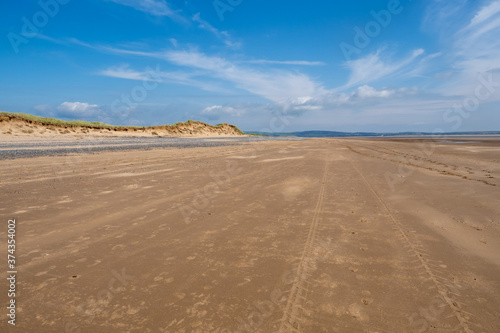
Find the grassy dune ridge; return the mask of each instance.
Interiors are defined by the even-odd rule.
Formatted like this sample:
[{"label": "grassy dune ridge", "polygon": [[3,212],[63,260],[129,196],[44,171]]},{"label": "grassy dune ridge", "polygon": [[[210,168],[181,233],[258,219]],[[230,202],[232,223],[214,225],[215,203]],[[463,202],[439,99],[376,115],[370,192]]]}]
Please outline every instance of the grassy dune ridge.
[{"label": "grassy dune ridge", "polygon": [[72,121],[67,121],[54,118],[42,117],[24,113],[18,113],[0,112],[0,121],[17,120],[24,121],[32,124],[47,125],[66,128],[69,127],[77,127],[95,129],[111,129],[115,131],[142,130],[174,130],[182,128],[191,128],[193,129],[208,128],[213,130],[225,128],[230,128],[237,134],[243,135],[246,134],[237,127],[237,126],[225,123],[218,124],[214,126],[202,122],[190,120],[183,122],[179,122],[172,125],[148,126],[128,126],[112,125],[99,122],[91,122],[78,120]]}]

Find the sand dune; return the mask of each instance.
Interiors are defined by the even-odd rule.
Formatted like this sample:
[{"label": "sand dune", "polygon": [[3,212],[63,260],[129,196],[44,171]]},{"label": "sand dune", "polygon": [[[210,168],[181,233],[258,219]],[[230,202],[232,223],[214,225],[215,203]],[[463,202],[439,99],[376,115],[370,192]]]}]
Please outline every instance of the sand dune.
[{"label": "sand dune", "polygon": [[[68,137],[118,137],[232,137],[244,135],[235,125],[223,124],[213,126],[197,121],[190,121],[170,126],[171,125],[144,127],[104,127],[88,125],[85,126],[73,125],[63,122],[59,125],[48,123],[44,123],[40,121],[27,119],[16,114],[0,112],[0,138],[7,140],[12,140],[11,136],[23,136],[51,138]],[[29,114],[28,117],[34,117]]]}]

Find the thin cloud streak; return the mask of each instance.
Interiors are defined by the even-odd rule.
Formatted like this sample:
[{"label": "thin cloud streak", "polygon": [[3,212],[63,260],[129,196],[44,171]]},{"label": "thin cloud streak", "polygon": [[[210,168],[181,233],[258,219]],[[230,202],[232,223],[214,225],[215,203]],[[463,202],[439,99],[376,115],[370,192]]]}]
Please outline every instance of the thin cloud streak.
[{"label": "thin cloud streak", "polygon": [[306,75],[282,70],[276,70],[263,72],[253,69],[238,66],[222,58],[208,56],[198,52],[182,51],[170,51],[166,53],[166,59],[172,63],[182,66],[206,70],[208,71],[210,76],[230,82],[234,83],[240,88],[273,101],[280,101],[295,97],[315,95],[322,90],[321,86],[313,81]]},{"label": "thin cloud streak", "polygon": [[131,70],[128,65],[124,66],[115,66],[101,71],[97,74],[109,77],[142,81],[151,81],[177,84],[195,87],[205,91],[224,93],[228,94],[230,91],[221,87],[215,83],[197,80],[194,78],[205,75],[201,72],[188,73],[180,71],[170,72],[160,71],[158,67],[154,70],[150,69],[143,71]]},{"label": "thin cloud streak", "polygon": [[170,18],[176,21],[185,23],[188,21],[177,11],[172,10],[166,1],[162,0],[139,0],[141,1],[133,0],[107,0],[118,4],[131,7],[135,9],[149,14],[155,16],[165,16]]},{"label": "thin cloud streak", "polygon": [[390,75],[395,74],[404,69],[411,70],[406,68],[408,66],[413,63],[415,59],[424,53],[424,49],[418,49],[413,51],[410,56],[397,62],[395,61],[390,61],[384,62],[381,58],[381,54],[384,49],[379,49],[376,53],[370,54],[363,58],[349,61],[344,64],[351,72],[348,82],[340,89],[344,89],[363,84],[373,82]]},{"label": "thin cloud streak", "polygon": [[464,29],[469,29],[487,20],[493,16],[499,13],[500,13],[500,1],[495,1],[490,4],[484,7],[480,10],[477,13],[471,21],[471,23]]},{"label": "thin cloud streak", "polygon": [[279,61],[271,60],[259,59],[257,60],[253,60],[245,61],[245,63],[259,64],[286,65],[309,66],[320,66],[327,65],[323,62],[317,61]]},{"label": "thin cloud streak", "polygon": [[199,23],[198,27],[211,33],[217,37],[220,40],[227,46],[233,48],[237,48],[241,47],[241,43],[236,42],[232,42],[230,34],[226,31],[220,31],[216,28],[214,27],[208,22],[202,19],[201,18],[200,13],[196,13],[192,18],[193,21]]}]

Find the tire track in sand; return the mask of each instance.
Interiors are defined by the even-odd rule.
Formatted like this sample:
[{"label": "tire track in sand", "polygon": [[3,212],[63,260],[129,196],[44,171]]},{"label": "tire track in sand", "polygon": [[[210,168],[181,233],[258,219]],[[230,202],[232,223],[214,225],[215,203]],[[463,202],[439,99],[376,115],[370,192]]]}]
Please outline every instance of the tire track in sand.
[{"label": "tire track in sand", "polygon": [[[447,170],[443,170],[450,166],[449,165],[431,160],[427,159],[420,159],[415,156],[410,154],[406,154],[406,156],[403,154],[388,153],[368,147],[364,147],[364,148],[373,152],[378,152],[388,156],[381,156],[372,155],[368,153],[357,150],[348,145],[347,147],[350,151],[366,157],[375,158],[392,162],[404,165],[411,167],[423,169],[427,170],[443,175],[461,178],[461,179],[483,183],[490,186],[498,186],[497,184],[483,179],[472,178],[467,175],[461,174]],[[393,159],[387,157],[390,155],[395,156],[403,159],[403,161]],[[431,165],[424,165],[425,161],[426,162]],[[411,163],[409,160],[415,161],[415,163]],[[440,164],[442,169],[437,168]],[[442,166],[446,165],[446,167]],[[422,161],[424,162],[417,162]],[[416,164],[421,163],[423,164]]]},{"label": "tire track in sand", "polygon": [[314,253],[314,245],[321,212],[323,209],[323,202],[326,185],[329,163],[327,159],[324,170],[317,202],[308,235],[300,261],[298,265],[297,272],[291,289],[280,325],[279,332],[300,332],[299,316],[302,309],[302,301],[305,300],[307,291],[306,286],[308,283],[308,279],[315,268]]},{"label": "tire track in sand", "polygon": [[355,165],[352,161],[351,164],[387,212],[396,228],[399,233],[407,244],[408,251],[417,258],[421,268],[423,269],[428,278],[427,279],[433,283],[439,295],[443,300],[446,305],[450,308],[453,314],[459,322],[454,331],[458,328],[462,328],[465,333],[476,333],[468,326],[473,324],[469,323],[466,317],[463,316],[464,311],[459,308],[457,302],[448,296],[448,288],[446,283],[441,281],[442,280],[446,281],[446,279],[441,278],[435,274],[431,268],[431,265],[415,244],[410,240],[401,223],[394,215],[366,178]]}]

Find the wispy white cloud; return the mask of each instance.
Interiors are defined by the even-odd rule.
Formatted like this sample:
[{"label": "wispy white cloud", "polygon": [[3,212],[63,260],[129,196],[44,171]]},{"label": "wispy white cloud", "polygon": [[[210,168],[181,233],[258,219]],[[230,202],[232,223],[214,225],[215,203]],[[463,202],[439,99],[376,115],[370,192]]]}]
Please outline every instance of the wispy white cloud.
[{"label": "wispy white cloud", "polygon": [[[97,43],[93,44],[72,37],[70,38],[62,38],[58,39],[41,34],[37,34],[34,38],[42,39],[53,43],[67,45],[75,45],[85,47],[99,52],[106,53],[117,54],[130,55],[153,58],[164,59],[164,52],[156,52],[138,51],[112,46]],[[175,46],[177,45],[177,41],[171,37],[170,42]],[[130,44],[140,44],[138,43],[127,43]]]},{"label": "wispy white cloud", "polygon": [[469,25],[463,30],[459,34],[460,37],[464,37],[466,39],[462,42],[465,44],[465,42],[473,42],[479,39],[486,37],[488,33],[497,30],[500,25],[500,17],[491,17],[491,19],[484,21],[484,23],[480,25],[479,24]]},{"label": "wispy white cloud", "polygon": [[176,48],[178,47],[178,43],[177,39],[173,38],[170,38],[169,40],[174,47]]},{"label": "wispy white cloud", "polygon": [[195,87],[207,91],[223,93],[229,93],[229,90],[220,87],[217,83],[204,81],[196,79],[196,77],[204,76],[204,72],[187,72],[179,71],[171,72],[161,71],[158,65],[156,69],[148,68],[144,70],[139,70],[131,69],[129,65],[123,65],[119,66],[113,66],[99,72],[100,75],[117,78],[142,81],[152,81],[160,83],[171,83]]},{"label": "wispy white cloud", "polygon": [[[158,59],[178,66],[187,67],[197,71],[189,74],[184,71],[160,73],[163,77],[184,85],[191,85],[209,91],[221,91],[213,79],[232,84],[238,88],[273,101],[280,101],[303,96],[315,95],[324,91],[320,83],[315,82],[308,76],[299,72],[282,69],[260,69],[240,65],[240,62],[233,62],[221,57],[206,55],[197,51],[174,50],[156,51],[141,51],[125,49],[106,45],[95,45],[72,38],[64,40],[65,42],[93,49],[99,52],[142,57]],[[137,80],[143,79],[144,71],[131,70],[125,66],[107,68],[98,73],[102,75]]]},{"label": "wispy white cloud", "polygon": [[253,60],[245,61],[246,63],[261,64],[282,65],[288,65],[307,66],[321,66],[326,64],[324,62],[314,61],[277,61],[273,60],[257,59],[258,60]]},{"label": "wispy white cloud", "polygon": [[405,70],[409,71],[413,69],[408,67],[409,65],[413,63],[415,59],[424,53],[424,49],[415,49],[410,55],[403,59],[398,61],[394,61],[390,60],[386,61],[382,60],[381,56],[383,49],[379,49],[376,53],[370,54],[362,58],[346,62],[345,65],[351,72],[347,83],[343,88],[349,88],[357,85],[369,83],[394,74],[401,74],[401,71]]},{"label": "wispy white cloud", "polygon": [[54,38],[51,37],[40,33],[38,33],[33,36],[33,38],[35,38],[44,40],[57,44],[66,44],[66,41],[61,40]]},{"label": "wispy white cloud", "polygon": [[500,13],[500,1],[493,1],[493,2],[480,9],[473,18],[470,23],[465,29],[469,29],[473,27],[486,21],[492,17]]},{"label": "wispy white cloud", "polygon": [[134,80],[138,80],[151,81],[151,77],[148,71],[137,71],[130,69],[128,65],[123,65],[121,66],[111,67],[106,69],[99,72],[101,75],[110,77],[126,79]]},{"label": "wispy white cloud", "polygon": [[320,85],[312,81],[307,75],[283,70],[273,70],[261,71],[254,69],[239,66],[221,57],[208,56],[199,52],[193,51],[170,51],[165,54],[167,60],[177,65],[204,70],[206,71],[209,76],[233,83],[239,88],[273,101],[280,101],[301,96],[308,96],[317,94],[322,89]]},{"label": "wispy white cloud", "polygon": [[[448,65],[448,69],[444,74],[437,77],[442,80],[435,90],[444,95],[472,96],[478,84],[478,73],[494,73],[500,69],[500,26],[500,0],[493,0],[481,6],[477,3],[470,3],[476,8],[459,7],[460,11],[453,15],[446,16],[445,20],[432,23],[447,36],[441,40],[443,47],[443,55]],[[440,2],[436,2],[432,6],[445,11],[447,7]],[[500,90],[491,95],[491,100],[500,98]]]},{"label": "wispy white cloud", "polygon": [[422,30],[426,31],[434,36],[442,38],[448,38],[451,31],[456,31],[463,27],[463,25],[455,19],[467,17],[468,6],[468,0],[430,0],[427,4],[422,22]]},{"label": "wispy white cloud", "polygon": [[[232,62],[221,57],[209,56],[197,51],[173,51],[151,52],[135,51],[106,47],[106,51],[111,52],[155,58],[165,60],[173,64],[195,70],[190,73],[181,71],[175,72],[157,72],[156,75],[176,83],[193,86],[208,91],[214,91],[218,89],[214,82],[206,82],[207,78],[228,82],[233,84],[237,87],[275,102],[264,109],[269,110],[285,110],[289,114],[297,116],[310,112],[327,111],[332,112],[337,107],[352,107],[363,104],[367,101],[388,102],[416,94],[417,88],[382,88],[378,89],[364,84],[348,92],[327,91],[319,84],[310,79],[307,75],[284,70],[272,70],[260,71],[254,68],[242,66],[237,62]],[[363,59],[365,65],[351,68],[359,71],[363,68],[369,68],[368,64],[376,64],[377,70],[372,72],[371,81],[392,74],[397,73],[422,54],[423,50],[417,49],[410,56],[392,65],[388,65],[381,61],[378,54]],[[213,105],[201,110],[200,115],[210,119],[216,119],[224,116],[231,117],[246,115],[250,111],[245,106],[225,105],[227,106]],[[99,74],[108,76],[136,80],[148,79],[148,72],[133,70],[126,66],[108,68]],[[436,53],[423,58],[430,59],[438,57],[440,53]]]},{"label": "wispy white cloud", "polygon": [[214,35],[223,42],[226,46],[234,48],[239,48],[241,45],[241,43],[232,41],[232,39],[230,35],[227,31],[221,31],[216,28],[213,26],[208,22],[202,19],[200,13],[196,13],[192,18],[193,21],[198,23],[198,27],[211,33]]},{"label": "wispy white cloud", "polygon": [[172,10],[167,2],[163,0],[107,0],[123,5],[135,8],[137,10],[156,16],[165,16],[175,20],[184,22],[187,20],[180,15],[178,11]]},{"label": "wispy white cloud", "polygon": [[385,102],[390,99],[395,98],[395,99],[414,95],[418,92],[418,88],[414,87],[410,88],[405,87],[401,88],[383,88],[377,89],[371,86],[364,85],[347,92],[326,91],[322,94],[304,99],[295,99],[293,105],[298,106],[302,106],[306,105],[313,106],[330,106],[353,105],[367,102],[371,103],[375,101],[381,102]]}]

